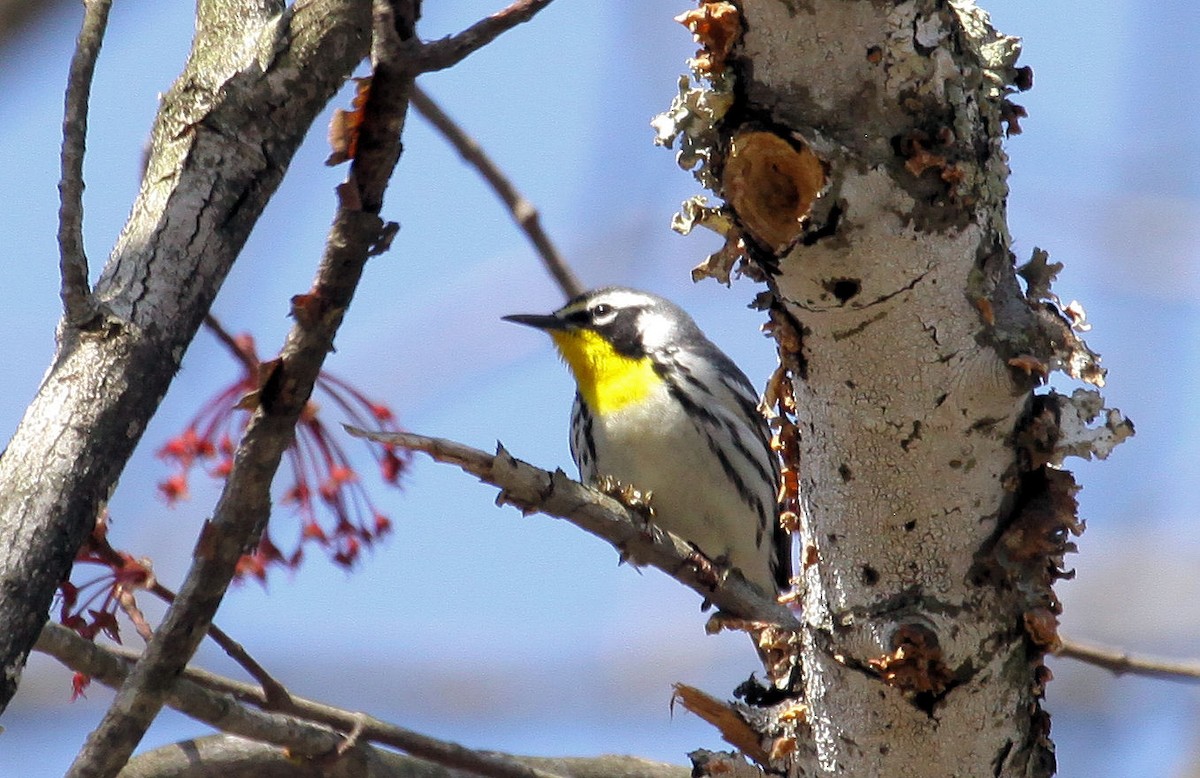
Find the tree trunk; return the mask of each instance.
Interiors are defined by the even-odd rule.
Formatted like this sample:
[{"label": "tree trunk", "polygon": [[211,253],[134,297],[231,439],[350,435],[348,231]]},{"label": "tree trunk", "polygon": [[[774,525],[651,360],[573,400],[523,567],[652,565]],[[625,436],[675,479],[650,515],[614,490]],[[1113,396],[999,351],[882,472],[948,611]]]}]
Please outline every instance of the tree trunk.
[{"label": "tree trunk", "polygon": [[1056,395],[1034,400],[1033,389],[1051,368],[1100,384],[1101,372],[1050,296],[1044,256],[1030,266],[1028,296],[1017,282],[1005,215],[1007,164],[1001,140],[1023,112],[1006,99],[1032,76],[1015,65],[1020,43],[993,30],[985,14],[966,2],[919,0],[913,2],[745,0],[737,4],[707,3],[686,21],[707,50],[693,63],[712,88],[687,90],[657,125],[664,140],[682,136],[681,162],[727,200],[721,210],[694,206],[683,220],[724,230],[728,244],[698,272],[717,275],[735,259],[770,283],[773,326],[795,398],[804,615],[795,698],[805,704],[806,722],[796,730],[795,773],[806,775],[1049,775],[1055,770],[1048,718],[1038,704],[1047,675],[1040,659],[1054,642],[1058,605],[1051,589],[1075,524],[1070,475],[1045,469],[1060,435],[1057,415],[1073,402]]}]

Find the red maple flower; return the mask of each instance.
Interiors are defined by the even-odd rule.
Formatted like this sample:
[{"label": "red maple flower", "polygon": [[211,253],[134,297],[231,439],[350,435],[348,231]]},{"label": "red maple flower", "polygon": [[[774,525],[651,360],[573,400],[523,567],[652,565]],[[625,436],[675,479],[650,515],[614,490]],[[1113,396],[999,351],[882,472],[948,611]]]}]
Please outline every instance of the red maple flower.
[{"label": "red maple flower", "polygon": [[71,700],[72,702],[80,698],[86,698],[85,691],[90,684],[92,680],[91,676],[86,675],[80,672],[74,672],[72,679],[72,693]]},{"label": "red maple flower", "polygon": [[59,621],[90,641],[102,632],[117,643],[121,642],[119,627],[116,616],[122,594],[146,588],[153,583],[153,574],[147,561],[134,559],[130,554],[115,550],[107,540],[108,523],[107,516],[102,516],[97,522],[92,533],[76,554],[76,569],[83,569],[80,565],[96,565],[104,569],[98,576],[78,584],[65,580],[58,585]]},{"label": "red maple flower", "polygon": [[[280,502],[293,507],[302,525],[295,547],[288,554],[280,550],[266,533],[255,551],[244,556],[237,568],[238,576],[264,580],[270,566],[296,567],[303,558],[302,545],[311,542],[325,548],[331,559],[341,566],[352,566],[364,549],[391,530],[391,522],[375,506],[344,449],[325,422],[319,405],[310,399],[297,424],[295,438],[285,454],[292,481],[284,489]],[[219,332],[224,342],[234,351],[243,368],[240,377],[208,399],[182,432],[159,449],[158,456],[174,465],[176,470],[157,487],[170,505],[188,497],[188,480],[198,462],[209,464],[203,471],[216,479],[227,477],[233,466],[238,441],[251,415],[245,408],[259,387],[259,360],[253,339],[248,335],[229,337]],[[321,372],[315,391],[332,402],[352,425],[395,431],[399,429],[390,407],[369,398],[343,379]],[[374,443],[368,444],[384,483],[397,485],[409,462],[408,453],[391,446]],[[314,504],[314,492],[321,500]]]}]

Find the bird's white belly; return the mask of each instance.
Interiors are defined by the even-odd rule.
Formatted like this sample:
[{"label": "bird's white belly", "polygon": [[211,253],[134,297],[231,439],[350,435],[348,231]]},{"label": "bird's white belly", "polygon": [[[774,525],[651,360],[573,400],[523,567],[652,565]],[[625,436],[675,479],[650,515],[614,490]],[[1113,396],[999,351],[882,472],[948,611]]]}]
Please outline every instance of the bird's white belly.
[{"label": "bird's white belly", "polygon": [[652,493],[651,504],[655,513],[655,524],[697,545],[709,558],[722,558],[742,570],[744,576],[768,591],[775,591],[770,567],[771,543],[756,544],[759,517],[738,495],[716,457],[709,452],[708,443],[679,404],[671,400],[664,391],[652,400],[634,404],[602,418],[593,418],[593,435],[599,476],[610,476],[623,484]]}]

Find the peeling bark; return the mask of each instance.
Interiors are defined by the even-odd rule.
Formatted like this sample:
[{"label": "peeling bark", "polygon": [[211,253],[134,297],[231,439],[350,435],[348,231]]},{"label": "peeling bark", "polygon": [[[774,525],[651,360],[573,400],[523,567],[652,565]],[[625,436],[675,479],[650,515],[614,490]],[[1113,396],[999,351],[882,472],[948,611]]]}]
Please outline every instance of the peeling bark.
[{"label": "peeling bark", "polygon": [[[1053,772],[1053,752],[1043,730],[1032,676],[1039,659],[1019,624],[1030,604],[1008,587],[975,581],[976,556],[1006,523],[1015,503],[1010,481],[1018,462],[1012,439],[1034,383],[1008,366],[1009,350],[985,322],[975,301],[985,297],[999,313],[995,328],[1023,334],[1035,326],[1016,283],[1005,223],[1006,159],[1001,147],[1001,109],[1018,44],[984,26],[975,11],[937,2],[807,4],[808,12],[773,2],[745,2],[745,100],[802,137],[830,167],[824,214],[817,214],[805,235],[815,235],[835,217],[837,226],[779,256],[775,296],[801,331],[804,375],[794,382],[801,435],[803,540],[818,560],[804,571],[806,634],[801,656],[814,772],[849,775],[1041,775]],[[894,664],[917,653],[908,637],[914,630],[924,635],[923,664],[898,674]]]},{"label": "peeling bark", "polygon": [[799,443],[804,626],[799,659],[802,679],[790,692],[806,713],[799,724],[776,719],[762,734],[795,741],[771,758],[799,775],[1050,775],[1055,767],[1048,718],[1038,704],[1046,681],[1043,653],[1056,644],[1058,604],[1051,589],[1077,524],[1071,475],[1047,467],[1082,451],[1066,447],[1070,438],[1100,456],[1133,430],[1112,410],[1099,431],[1089,427],[1102,412],[1098,394],[1068,405],[1055,395],[1034,403],[1034,390],[1051,369],[1102,386],[1098,359],[1074,333],[1081,320],[1050,295],[1044,254],[1026,268],[1028,292],[1019,285],[1006,225],[1007,163],[1001,141],[1025,112],[1008,98],[1031,84],[1031,70],[1017,67],[1019,40],[996,33],[984,13],[965,0],[878,2],[745,0],[737,3],[707,2],[683,20],[706,49],[691,63],[702,88],[684,84],[670,111],[654,122],[661,142],[681,141],[680,162],[726,201],[717,208],[692,200],[677,223],[683,231],[698,223],[726,234],[726,246],[695,271],[724,280],[733,264],[768,283],[774,333],[791,378]]}]

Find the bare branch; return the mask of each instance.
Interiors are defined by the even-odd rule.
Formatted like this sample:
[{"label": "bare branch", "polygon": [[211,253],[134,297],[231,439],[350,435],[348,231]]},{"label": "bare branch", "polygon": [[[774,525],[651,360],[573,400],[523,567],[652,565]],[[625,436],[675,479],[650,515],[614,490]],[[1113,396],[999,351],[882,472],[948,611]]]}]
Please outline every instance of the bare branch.
[{"label": "bare branch", "polygon": [[512,28],[531,19],[537,13],[550,4],[551,0],[518,0],[506,8],[476,23],[460,33],[423,46],[416,64],[417,69],[421,72],[429,72],[449,68]]},{"label": "bare branch", "polygon": [[387,185],[401,151],[399,140],[406,120],[409,96],[416,73],[412,65],[416,43],[414,26],[420,5],[412,0],[374,0],[372,4],[372,57],[374,64],[368,96],[362,110],[363,120],[358,132],[357,147],[346,183],[339,192],[344,210],[359,210],[371,215],[380,214]]},{"label": "bare branch", "polygon": [[450,118],[432,98],[415,84],[410,98],[414,107],[452,144],[466,162],[473,166],[506,205],[514,220],[534,246],[546,269],[568,299],[583,293],[584,288],[542,227],[538,211],[534,205],[521,194],[474,138]]},{"label": "bare branch", "polygon": [[[342,736],[328,727],[292,716],[255,709],[237,703],[231,694],[212,691],[202,687],[189,672],[185,678],[176,678],[169,684],[165,699],[170,706],[219,729],[264,742],[286,746],[301,755],[318,756],[333,753],[342,741]],[[81,672],[113,688],[120,687],[129,674],[133,657],[130,652],[117,653],[86,640],[61,625],[47,622],[36,644],[36,649],[51,656],[77,672]],[[244,684],[253,690],[262,699],[261,691]]]},{"label": "bare branch", "polygon": [[241,362],[251,376],[259,374],[260,362],[252,355],[246,352],[232,335],[215,316],[210,313],[205,313],[204,324],[213,334],[229,351],[232,355]]},{"label": "bare branch", "polygon": [[86,145],[88,104],[95,67],[106,29],[111,0],[84,0],[85,15],[70,66],[65,97],[59,190],[60,198],[58,241],[60,252],[61,295],[66,326],[79,326],[91,319],[95,313],[88,276],[88,263],[83,243],[83,162]]},{"label": "bare branch", "polygon": [[[300,772],[295,760],[279,749],[228,735],[211,735],[164,746],[136,756],[123,771],[120,778],[210,778],[216,774],[226,778],[297,778],[311,773]],[[607,755],[586,758],[516,757],[524,764],[571,778],[688,778],[692,773],[690,768],[653,762],[629,756]],[[422,759],[367,747],[358,754],[351,754],[352,766],[344,772],[311,772],[312,777],[335,778],[342,775],[368,776],[372,778],[475,778],[480,773],[449,768]],[[344,759],[338,762],[340,767],[350,760]]]},{"label": "bare branch", "polygon": [[1122,650],[1090,644],[1064,638],[1059,649],[1053,653],[1057,656],[1075,659],[1110,671],[1116,675],[1133,674],[1181,682],[1200,682],[1200,662],[1171,660],[1161,658],[1135,655]]},{"label": "bare branch", "polygon": [[695,591],[729,615],[765,625],[770,624],[793,630],[801,628],[795,617],[785,606],[768,597],[738,575],[727,575],[689,543],[669,533],[647,525],[617,500],[571,479],[561,469],[551,473],[515,459],[500,445],[495,456],[453,441],[405,433],[369,432],[344,424],[351,435],[426,453],[437,461],[453,464],[501,490],[498,501],[511,504],[525,512],[537,511],[566,520],[613,545],[626,558],[636,564],[648,564],[666,573]]},{"label": "bare branch", "polygon": [[[524,765],[508,755],[478,751],[402,728],[363,714],[330,706],[300,697],[292,697],[293,705],[285,715],[239,705],[237,699],[261,708],[269,704],[259,688],[189,667],[172,683],[165,699],[168,705],[186,714],[229,733],[286,747],[303,756],[331,755],[341,744],[344,738],[329,727],[344,731],[358,730],[360,739],[389,745],[438,764],[496,778],[556,778],[555,774]],[[81,638],[63,626],[48,622],[36,647],[76,671],[88,674],[110,687],[121,686],[138,654],[128,650],[102,647]]]},{"label": "bare branch", "polygon": [[315,760],[309,763],[300,763],[285,749],[231,735],[217,734],[169,744],[135,756],[122,771],[120,778],[214,778],[336,778],[478,778],[478,773],[453,770],[421,759],[363,745],[333,760]]}]

